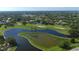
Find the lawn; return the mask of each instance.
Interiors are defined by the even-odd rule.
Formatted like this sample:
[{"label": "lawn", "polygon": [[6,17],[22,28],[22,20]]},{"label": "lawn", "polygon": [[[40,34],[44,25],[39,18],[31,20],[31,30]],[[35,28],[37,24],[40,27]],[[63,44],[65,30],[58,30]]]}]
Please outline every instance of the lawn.
[{"label": "lawn", "polygon": [[[71,29],[68,26],[61,26],[61,25],[36,25],[38,27],[40,26],[40,28],[42,28],[42,29],[51,29],[51,30],[55,30],[63,34],[69,34],[69,32],[68,31]],[[42,26],[42,27],[41,27]]]}]

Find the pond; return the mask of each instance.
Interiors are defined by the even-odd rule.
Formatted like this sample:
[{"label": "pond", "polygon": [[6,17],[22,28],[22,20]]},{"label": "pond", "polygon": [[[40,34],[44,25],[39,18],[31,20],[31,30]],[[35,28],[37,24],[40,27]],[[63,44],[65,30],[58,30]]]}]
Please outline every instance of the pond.
[{"label": "pond", "polygon": [[58,32],[54,30],[29,30],[18,28],[14,28],[16,29],[10,29],[4,32],[4,36],[5,38],[12,37],[16,40],[17,45],[17,49],[15,50],[20,51],[41,51],[41,50],[33,46],[29,43],[27,39],[24,38],[19,36],[18,34],[21,32],[43,32],[55,35],[61,37],[68,38],[68,35],[65,35]]}]

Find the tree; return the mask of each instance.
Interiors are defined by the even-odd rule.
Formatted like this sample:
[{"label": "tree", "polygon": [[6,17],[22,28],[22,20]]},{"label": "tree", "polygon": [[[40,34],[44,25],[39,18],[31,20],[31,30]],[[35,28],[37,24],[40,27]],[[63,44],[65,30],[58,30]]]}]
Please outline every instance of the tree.
[{"label": "tree", "polygon": [[62,48],[68,50],[72,48],[70,45],[71,44],[67,41],[65,42],[61,45],[59,46]]},{"label": "tree", "polygon": [[9,37],[11,38],[7,38],[6,41],[7,42],[11,45],[9,46],[16,46],[17,44],[15,40],[16,39]]},{"label": "tree", "polygon": [[3,24],[0,24],[0,28],[2,25]]},{"label": "tree", "polygon": [[3,36],[0,36],[0,44],[3,44],[5,40]]},{"label": "tree", "polygon": [[71,40],[71,43],[75,43],[75,39],[73,37]]},{"label": "tree", "polygon": [[70,26],[69,34],[70,32],[70,37],[72,38],[71,42],[74,43],[75,43],[75,38],[78,38],[79,36],[79,17],[75,16],[75,18],[73,17],[72,16],[71,21],[69,26]]},{"label": "tree", "polygon": [[27,23],[23,21],[22,24],[24,25],[28,24]]}]

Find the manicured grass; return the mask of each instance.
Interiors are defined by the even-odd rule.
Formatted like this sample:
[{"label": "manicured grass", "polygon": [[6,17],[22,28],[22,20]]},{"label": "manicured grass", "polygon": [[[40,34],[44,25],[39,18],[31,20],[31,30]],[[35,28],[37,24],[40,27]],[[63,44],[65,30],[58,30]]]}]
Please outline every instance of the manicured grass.
[{"label": "manicured grass", "polygon": [[1,28],[0,26],[0,35],[1,37],[6,29],[4,28],[4,24]]},{"label": "manicured grass", "polygon": [[13,47],[11,47],[6,50],[8,51],[15,51],[17,47],[15,46]]},{"label": "manicured grass", "polygon": [[47,50],[50,51],[64,51],[64,49],[58,46],[55,46],[53,47]]},{"label": "manicured grass", "polygon": [[46,26],[50,29],[53,29],[61,33],[65,34],[69,34],[69,32],[68,32],[70,28],[66,26],[57,25],[53,26],[51,25]]},{"label": "manicured grass", "polygon": [[[70,28],[66,26],[56,25],[35,25],[38,26],[43,26],[42,29],[47,29],[55,30],[61,33],[65,34],[69,34],[69,32],[68,32]],[[43,27],[44,27],[45,28],[43,28]]]},{"label": "manicured grass", "polygon": [[30,33],[28,32],[26,33],[21,33],[20,36],[21,36],[28,39],[29,42],[34,46],[45,51],[47,50],[51,51],[49,50],[57,50],[55,49],[60,50],[65,50],[61,48],[58,46],[61,45],[63,42],[68,41],[68,38],[61,38],[54,35],[53,35],[46,33],[38,32],[34,32]]}]

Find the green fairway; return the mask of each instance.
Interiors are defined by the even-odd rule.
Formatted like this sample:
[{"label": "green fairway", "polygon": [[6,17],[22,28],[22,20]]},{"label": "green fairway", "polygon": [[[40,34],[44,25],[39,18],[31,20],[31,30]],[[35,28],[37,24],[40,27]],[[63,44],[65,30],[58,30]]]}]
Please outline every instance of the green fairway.
[{"label": "green fairway", "polygon": [[40,28],[45,29],[49,29],[57,31],[63,34],[70,34],[68,32],[70,28],[67,26],[56,25],[36,25],[38,28],[40,26]]}]

